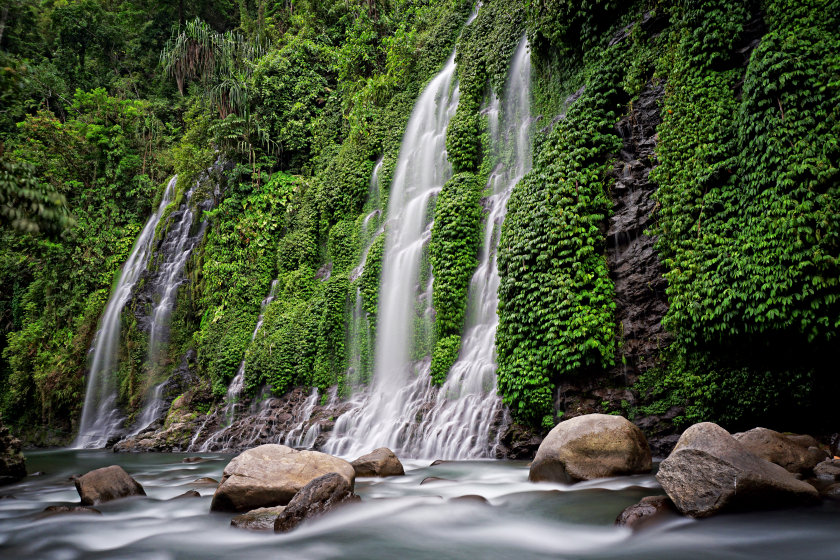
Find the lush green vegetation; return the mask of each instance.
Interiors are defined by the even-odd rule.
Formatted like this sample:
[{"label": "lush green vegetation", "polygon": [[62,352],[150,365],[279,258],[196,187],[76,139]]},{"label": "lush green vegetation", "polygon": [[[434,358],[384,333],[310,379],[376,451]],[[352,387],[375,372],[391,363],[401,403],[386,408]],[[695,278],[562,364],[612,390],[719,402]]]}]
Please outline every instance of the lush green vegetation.
[{"label": "lush green vegetation", "polygon": [[[840,2],[832,0],[485,1],[471,25],[463,26],[474,6],[470,0],[333,0],[297,3],[263,0],[178,2],[163,6],[143,0],[12,0],[0,30],[0,408],[6,420],[71,429],[82,405],[87,355],[111,287],[170,176],[178,174],[177,193],[154,234],[157,245],[174,224],[170,218],[194,188],[191,205],[208,202],[203,240],[190,257],[172,316],[171,337],[154,363],[147,358],[147,337],[131,304],[123,314],[118,376],[121,407],[134,414],[152,384],[165,378],[189,348],[197,351],[200,378],[219,400],[244,359],[248,392],[267,384],[278,395],[295,386],[339,387],[371,379],[388,193],[406,123],[419,93],[457,46],[458,107],[446,133],[447,156],[455,172],[434,203],[435,223],[421,281],[434,274],[435,331],[419,333],[414,357],[432,356],[432,378],[442,384],[458,355],[484,214],[481,199],[491,171],[511,154],[490,153],[485,109],[493,92],[502,95],[511,57],[525,33],[531,46],[536,133],[533,169],[513,191],[499,246],[498,388],[518,421],[548,428],[557,421],[553,391],[560,381],[599,375],[618,359],[614,289],[605,255],[605,232],[613,201],[608,171],[623,144],[614,127],[648,83],[665,83],[655,171],[657,248],[667,272],[669,311],[663,323],[676,340],[638,387],[651,414],[674,404],[687,407],[682,421],[716,420],[733,425],[779,414],[786,406],[813,407],[835,382],[825,364],[840,324],[840,179]],[[256,340],[250,340],[261,305],[276,278],[275,295]],[[366,317],[351,318],[358,292]],[[646,11],[656,33],[639,23]],[[370,185],[378,161],[378,184]]]}]

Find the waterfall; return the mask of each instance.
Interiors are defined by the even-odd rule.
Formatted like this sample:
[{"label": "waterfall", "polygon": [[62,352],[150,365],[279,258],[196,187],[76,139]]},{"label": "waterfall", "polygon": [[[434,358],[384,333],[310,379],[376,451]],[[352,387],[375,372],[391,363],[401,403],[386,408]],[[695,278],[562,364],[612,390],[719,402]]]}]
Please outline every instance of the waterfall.
[{"label": "waterfall", "polygon": [[163,410],[165,402],[161,395],[166,382],[163,382],[156,385],[153,390],[151,395],[147,400],[143,410],[139,418],[135,424],[135,429],[131,432],[130,436],[136,435],[142,432],[152,424]]},{"label": "waterfall", "polygon": [[79,432],[75,444],[76,448],[97,448],[105,446],[111,433],[117,430],[123,418],[117,406],[117,391],[115,382],[117,349],[120,333],[120,315],[132,292],[141,274],[145,270],[156,228],[167,206],[172,202],[177,176],[169,181],[158,209],[149,219],[142,230],[124,266],[118,282],[111,294],[90,351],[93,355],[90,369]]},{"label": "waterfall", "polygon": [[382,446],[398,449],[403,428],[411,422],[411,402],[417,399],[408,389],[419,379],[428,377],[428,360],[411,361],[415,337],[431,330],[431,276],[424,286],[421,280],[421,265],[431,234],[430,203],[451,174],[451,167],[446,158],[445,142],[446,128],[457,107],[458,88],[452,89],[455,66],[453,52],[442,70],[425,88],[412,111],[402,143],[390,191],[385,250],[380,290],[374,374],[370,391],[359,395],[356,408],[338,419],[333,435],[325,446],[326,452],[345,455],[361,454]]},{"label": "waterfall", "polygon": [[[530,58],[527,42],[523,38],[514,54],[502,103],[494,95],[485,113],[488,117],[491,149],[500,162],[489,179],[487,190],[491,193],[482,203],[488,210],[479,266],[470,281],[468,312],[461,353],[440,390],[431,384],[428,359],[411,362],[409,353],[411,329],[417,315],[413,306],[418,290],[417,267],[429,227],[422,220],[426,212],[426,195],[437,192],[447,176],[448,167],[444,161],[428,161],[428,154],[417,154],[418,150],[443,151],[425,129],[420,129],[414,121],[419,112],[427,112],[424,99],[446,74],[446,68],[423,94],[411,117],[392,188],[389,216],[396,217],[389,225],[381,292],[375,373],[371,391],[356,396],[354,409],[338,419],[332,436],[325,446],[326,452],[355,456],[382,446],[389,447],[408,457],[443,459],[467,459],[487,456],[491,450],[490,429],[503,410],[495,388],[495,333],[498,322],[497,316],[499,276],[496,263],[496,249],[508,199],[514,187],[531,167]],[[422,168],[412,173],[409,166],[415,163]]]},{"label": "waterfall", "polygon": [[[223,441],[237,415],[237,409],[242,407],[239,402],[244,388],[246,358],[243,357],[236,374],[228,387],[225,399],[225,406],[222,411],[224,415],[223,427],[206,440],[199,451],[205,451],[212,445]],[[251,342],[255,339],[263,324],[266,310],[275,297],[275,292],[278,280],[276,279],[271,282],[269,293],[262,301],[259,315],[251,337]],[[202,426],[194,436],[189,449],[192,449],[205,425]],[[204,423],[211,419],[209,414]]]},{"label": "waterfall", "polygon": [[145,291],[161,297],[154,305],[149,330],[149,341],[148,350],[149,362],[153,363],[158,357],[161,345],[168,333],[169,321],[174,305],[178,289],[184,282],[183,270],[189,256],[203,234],[204,223],[196,235],[190,235],[193,226],[195,211],[188,207],[196,187],[187,191],[185,204],[169,216],[174,228],[168,232],[156,253],[156,262],[151,264],[158,267],[155,273],[149,275],[146,283],[148,287]]}]

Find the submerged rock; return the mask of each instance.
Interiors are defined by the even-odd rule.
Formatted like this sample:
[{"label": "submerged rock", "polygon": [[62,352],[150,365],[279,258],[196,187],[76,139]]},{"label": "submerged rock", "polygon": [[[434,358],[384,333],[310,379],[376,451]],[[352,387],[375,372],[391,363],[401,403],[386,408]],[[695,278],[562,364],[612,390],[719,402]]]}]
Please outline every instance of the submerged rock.
[{"label": "submerged rock", "polygon": [[2,419],[0,419],[0,486],[18,482],[26,476],[25,458],[21,450],[21,442],[11,434],[8,428],[2,424]]},{"label": "submerged rock", "polygon": [[208,477],[202,477],[198,478],[190,484],[199,484],[214,485],[218,485],[219,483],[218,481],[212,478]]},{"label": "submerged rock", "polygon": [[450,482],[451,480],[433,476],[429,477],[427,477],[423,479],[420,483],[420,485],[421,485],[438,482]]},{"label": "submerged rock", "polygon": [[122,498],[134,496],[145,496],[146,494],[142,486],[126,473],[122,467],[115,465],[92,471],[75,480],[75,486],[80,496],[82,505],[95,505]]},{"label": "submerged rock", "polygon": [[465,495],[457,497],[452,498],[448,501],[453,502],[469,502],[487,505],[491,505],[488,500],[482,496],[478,495]]},{"label": "submerged rock", "polygon": [[389,449],[383,447],[376,450],[357,459],[351,463],[355,471],[356,477],[379,477],[400,476],[405,474],[403,466],[395,454]]},{"label": "submerged rock", "polygon": [[827,488],[824,493],[825,497],[830,498],[836,500],[840,500],[840,484],[833,484]]},{"label": "submerged rock", "polygon": [[299,490],[316,478],[328,473],[338,473],[347,481],[352,492],[355,479],[355,471],[348,461],[322,453],[313,451],[299,451],[282,445],[268,444],[248,450],[234,458],[225,469],[221,484],[215,492],[211,506],[211,511],[244,512],[263,507],[271,507],[288,504]]},{"label": "submerged rock", "polygon": [[175,500],[185,498],[197,498],[201,497],[201,495],[198,491],[194,490],[190,490],[169,500]]},{"label": "submerged rock", "polygon": [[38,517],[41,518],[50,517],[56,515],[77,514],[88,515],[102,515],[101,511],[93,508],[81,506],[69,507],[71,506],[49,506],[43,510],[43,513]]},{"label": "submerged rock", "polygon": [[191,463],[202,462],[206,460],[205,458],[195,456],[193,457],[187,457],[182,460],[182,463]]},{"label": "submerged rock", "polygon": [[280,515],[284,512],[287,506],[278,506],[269,508],[259,508],[237,516],[231,520],[231,526],[237,528],[258,531],[273,531],[275,526],[275,522]]},{"label": "submerged rock", "polygon": [[840,459],[834,459],[830,460],[826,460],[815,466],[813,470],[816,477],[822,480],[840,480]]},{"label": "submerged rock", "polygon": [[664,517],[671,515],[678,515],[679,513],[671,499],[667,496],[651,496],[643,498],[639,503],[630,506],[620,513],[615,522],[615,526],[622,526],[634,529],[639,529]]},{"label": "submerged rock", "polygon": [[312,480],[297,493],[274,523],[274,532],[288,532],[305,520],[319,516],[330,511],[340,504],[361,500],[353,492],[353,488],[346,478],[336,473],[330,473]]},{"label": "submerged rock", "polygon": [[775,431],[759,427],[742,433],[737,433],[732,435],[736,440],[755,456],[780,466],[792,473],[804,473],[812,471],[817,464],[829,457],[828,453],[820,449],[817,441],[810,436],[787,436]]},{"label": "submerged rock", "polygon": [[652,467],[651,453],[644,435],[639,428],[623,417],[599,414],[590,414],[562,422],[554,427],[542,443],[530,468],[529,479],[533,482],[575,482],[600,478],[649,473]]},{"label": "submerged rock", "polygon": [[700,518],[731,511],[757,510],[814,504],[820,501],[817,491],[813,486],[798,480],[784,468],[755,456],[720,426],[712,423],[700,423],[691,427],[683,434],[671,455],[661,464],[656,477],[682,514],[691,517]]}]

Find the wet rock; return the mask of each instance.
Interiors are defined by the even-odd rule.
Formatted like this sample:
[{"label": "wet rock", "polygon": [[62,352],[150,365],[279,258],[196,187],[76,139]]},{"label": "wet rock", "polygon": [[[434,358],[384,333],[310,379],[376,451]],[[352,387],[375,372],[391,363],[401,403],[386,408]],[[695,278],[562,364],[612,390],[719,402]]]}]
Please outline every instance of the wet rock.
[{"label": "wet rock", "polygon": [[80,515],[102,515],[101,511],[93,508],[81,506],[69,507],[71,506],[50,506],[45,508],[39,518],[44,518],[56,515],[65,515],[69,514]]},{"label": "wet rock", "polygon": [[197,498],[201,497],[201,495],[198,491],[194,490],[190,490],[169,500],[174,500],[186,498]]},{"label": "wet rock", "polygon": [[726,512],[769,509],[819,503],[819,495],[814,487],[797,479],[784,468],[759,458],[751,453],[725,430],[714,423],[701,423],[692,426],[683,434],[671,455],[661,463],[656,478],[680,511],[686,516],[700,518]]},{"label": "wet rock", "polygon": [[336,473],[328,473],[309,482],[295,495],[283,512],[276,520],[274,526],[275,532],[288,532],[305,520],[319,516],[332,510],[337,506],[349,502],[361,501],[359,497],[354,494],[352,485],[345,477]]},{"label": "wet rock", "polygon": [[423,479],[420,483],[420,485],[422,485],[437,482],[441,482],[445,481],[450,482],[451,480],[433,476],[429,477],[427,477]]},{"label": "wet rock", "polygon": [[840,433],[834,433],[828,437],[829,450],[832,457],[837,457],[840,453]]},{"label": "wet rock", "polygon": [[828,458],[828,452],[819,449],[819,443],[810,436],[787,436],[775,431],[759,427],[742,433],[737,433],[732,435],[736,440],[755,456],[780,466],[792,473],[806,473],[812,471],[814,467],[822,461]]},{"label": "wet rock", "polygon": [[273,531],[277,519],[285,510],[287,506],[278,506],[270,508],[259,508],[237,516],[231,520],[231,526],[236,528],[257,531]]},{"label": "wet rock", "polygon": [[634,529],[639,529],[656,521],[660,520],[664,517],[675,516],[679,514],[678,510],[672,501],[668,496],[652,496],[643,498],[640,502],[627,508],[619,514],[614,524],[617,526],[622,526]]},{"label": "wet rock", "polygon": [[69,482],[74,482],[82,476],[81,474],[73,474],[75,475],[71,475],[68,479]]},{"label": "wet rock", "polygon": [[271,507],[288,504],[299,490],[314,479],[331,472],[337,473],[346,479],[352,491],[355,478],[355,471],[350,463],[339,458],[315,451],[300,451],[281,445],[270,444],[257,447],[244,452],[233,459],[225,469],[221,484],[215,492],[210,511],[245,512],[262,507]]},{"label": "wet rock", "polygon": [[430,467],[435,466],[446,463],[448,461],[442,460],[435,460],[434,462],[430,464]]},{"label": "wet rock", "polygon": [[0,500],[10,500],[17,499],[14,495],[0,495]]},{"label": "wet rock", "polygon": [[75,480],[75,486],[80,496],[82,505],[91,506],[118,499],[134,496],[146,496],[144,488],[130,476],[119,466],[115,465],[108,467],[97,469],[86,474]]},{"label": "wet rock", "polygon": [[21,450],[21,442],[11,434],[8,428],[3,423],[0,417],[0,486],[18,482],[26,476],[25,458]]},{"label": "wet rock", "polygon": [[622,417],[598,414],[591,414],[562,422],[553,428],[541,445],[530,468],[529,480],[533,482],[574,482],[608,477],[647,473],[651,471],[652,465],[651,453],[644,435],[638,427]]},{"label": "wet rock", "polygon": [[822,480],[840,480],[840,459],[833,459],[824,461],[815,466],[813,470],[816,477]]},{"label": "wet rock", "polygon": [[219,483],[218,481],[212,478],[208,477],[202,477],[198,478],[190,484],[197,484],[214,485],[218,485]]},{"label": "wet rock", "polygon": [[463,496],[455,497],[448,500],[451,502],[462,502],[477,503],[481,504],[490,505],[489,501],[483,497],[479,495],[465,495]]},{"label": "wet rock", "polygon": [[205,461],[205,459],[201,457],[187,457],[182,460],[182,463],[195,463]]},{"label": "wet rock", "polygon": [[405,474],[403,466],[395,454],[389,449],[383,447],[376,450],[357,459],[351,463],[355,471],[356,477],[378,477],[401,476]]},{"label": "wet rock", "polygon": [[824,497],[836,500],[840,500],[840,484],[833,484],[827,488],[824,493]]},{"label": "wet rock", "polygon": [[499,444],[496,448],[495,453],[495,458],[500,459],[526,460],[534,457],[543,439],[542,435],[534,430],[530,427],[514,423],[508,423],[507,425],[500,427]]},{"label": "wet rock", "polygon": [[27,476],[31,477],[44,476],[47,474],[47,473],[43,471],[38,471],[36,472],[31,473]]}]

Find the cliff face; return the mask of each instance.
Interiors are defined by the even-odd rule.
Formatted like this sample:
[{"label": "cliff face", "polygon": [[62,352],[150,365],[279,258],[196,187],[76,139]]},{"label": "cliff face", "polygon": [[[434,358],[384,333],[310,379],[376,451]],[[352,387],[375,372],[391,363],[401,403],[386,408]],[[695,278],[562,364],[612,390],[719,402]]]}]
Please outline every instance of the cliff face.
[{"label": "cliff face", "polygon": [[3,423],[0,417],[0,486],[14,483],[19,481],[26,476],[25,458],[21,450],[21,442],[11,434],[8,428]]}]

